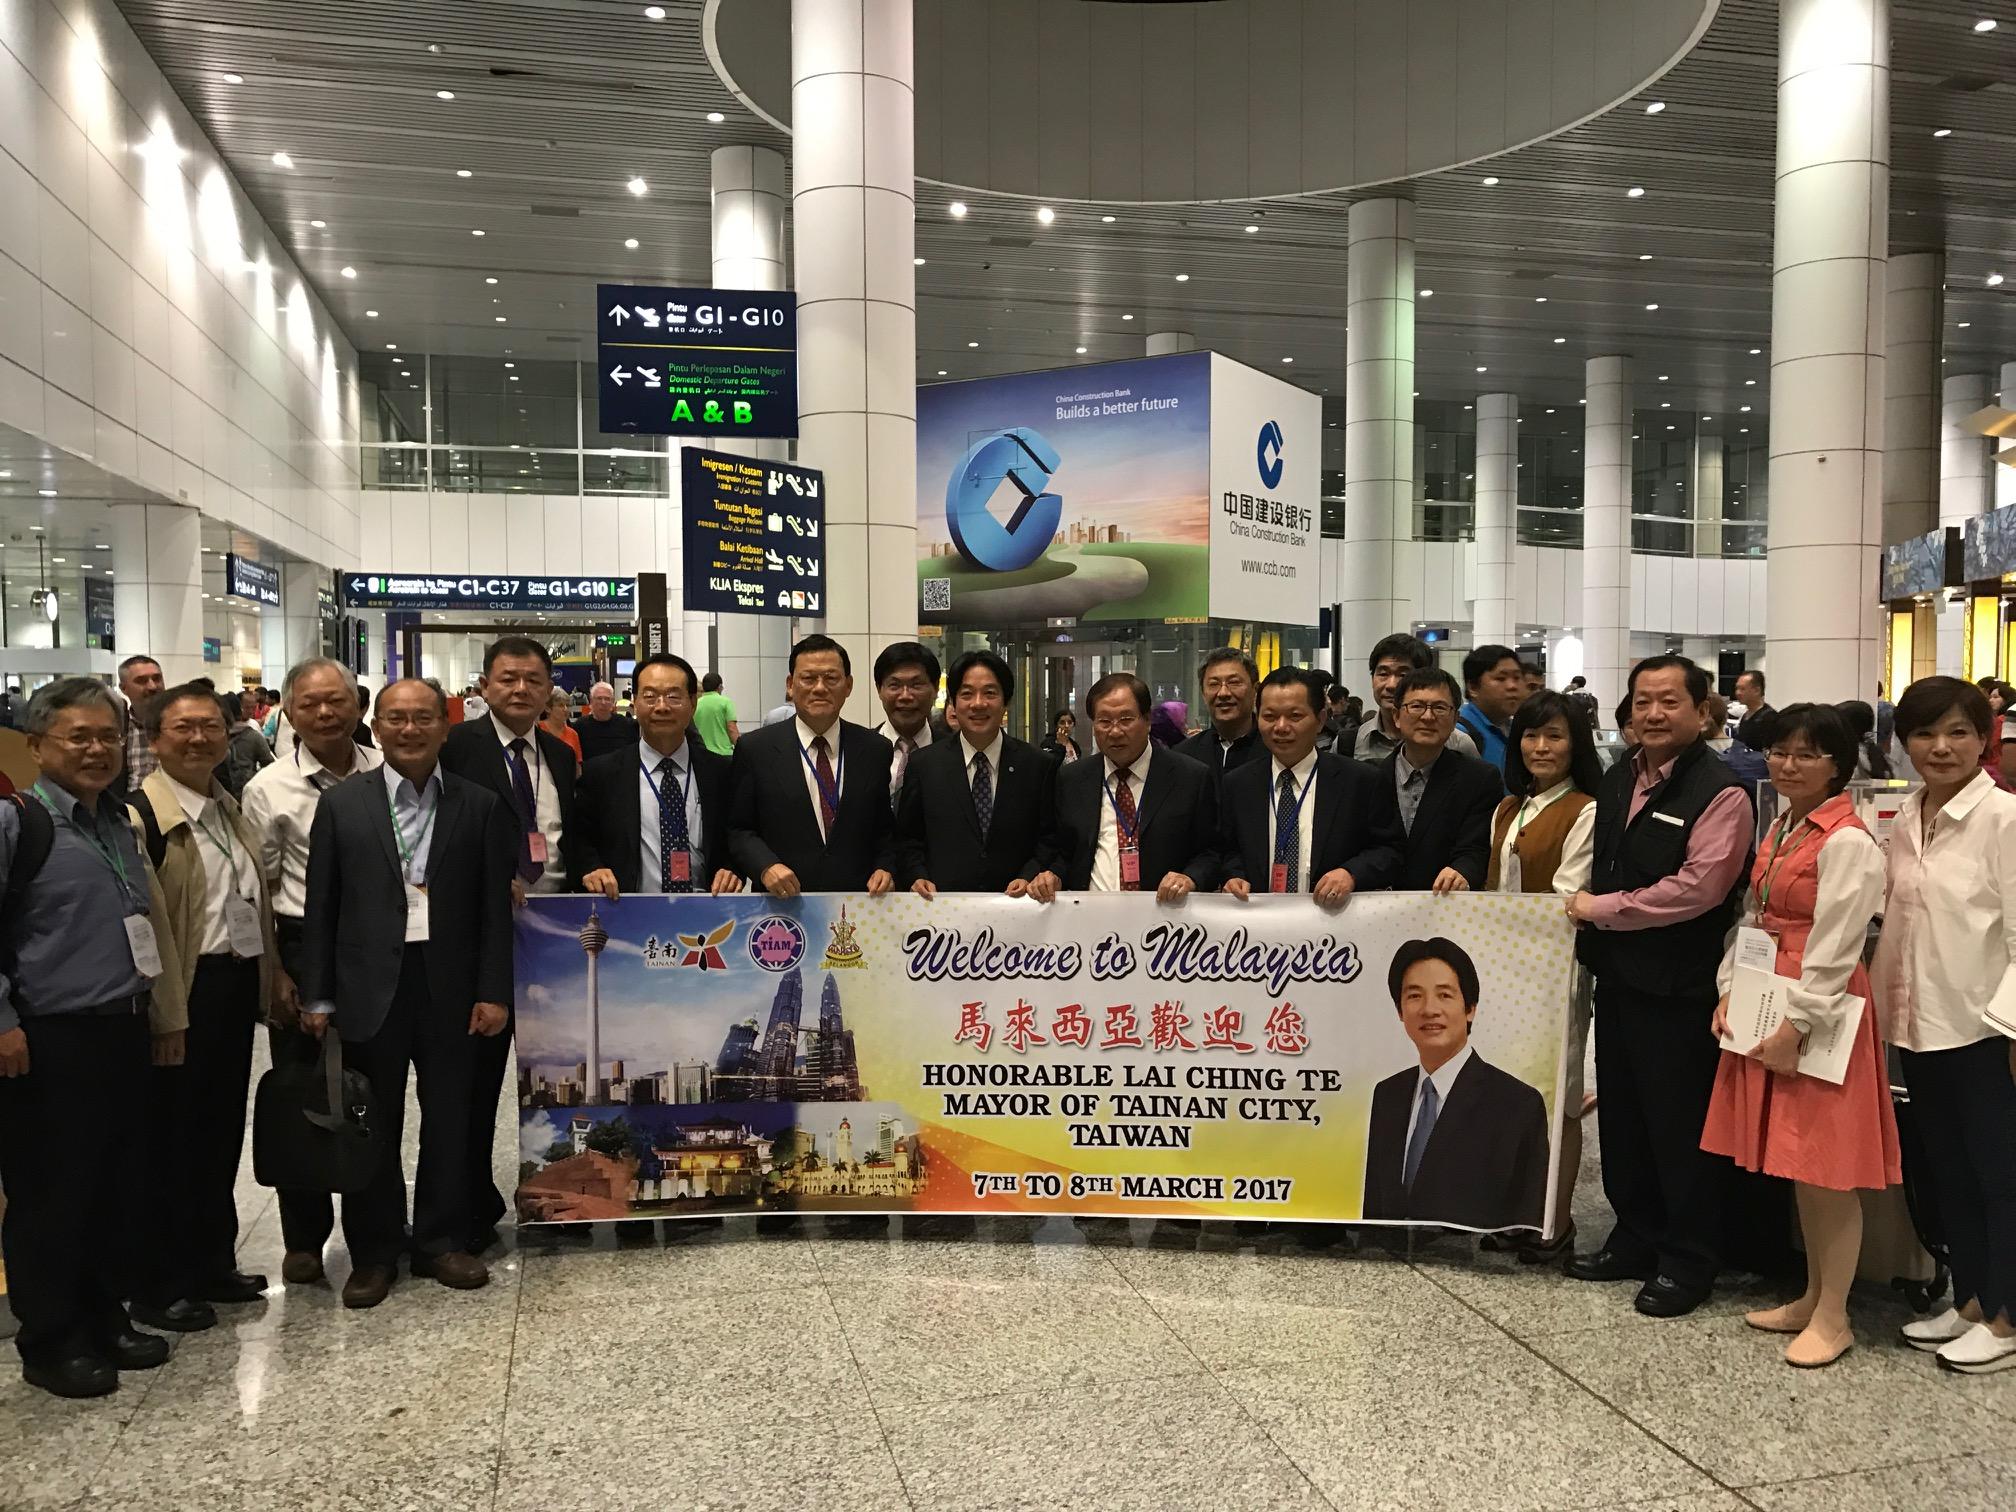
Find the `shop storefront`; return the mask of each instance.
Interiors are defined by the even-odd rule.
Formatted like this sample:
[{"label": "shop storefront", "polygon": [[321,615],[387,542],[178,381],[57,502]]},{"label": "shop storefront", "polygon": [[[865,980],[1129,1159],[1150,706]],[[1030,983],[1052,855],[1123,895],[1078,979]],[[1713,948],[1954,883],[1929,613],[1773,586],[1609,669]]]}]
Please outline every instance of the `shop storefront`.
[{"label": "shop storefront", "polygon": [[1944,527],[1884,548],[1881,592],[1885,608],[1885,692],[1893,698],[1913,681],[1936,672],[1939,604],[1946,591],[1963,583],[1960,530]]},{"label": "shop storefront", "polygon": [[2016,506],[2008,506],[1967,520],[1962,531],[1962,568],[1968,595],[1963,654],[1964,676],[1971,680],[1992,675],[2008,682],[2016,672],[2016,637],[2010,634],[2011,619],[2016,616]]}]

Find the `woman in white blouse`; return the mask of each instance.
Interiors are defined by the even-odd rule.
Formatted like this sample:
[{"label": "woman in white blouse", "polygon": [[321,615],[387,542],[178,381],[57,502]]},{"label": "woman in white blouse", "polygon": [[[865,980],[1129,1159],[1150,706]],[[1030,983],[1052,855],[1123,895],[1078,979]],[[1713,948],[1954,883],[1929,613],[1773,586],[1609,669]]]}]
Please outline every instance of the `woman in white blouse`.
[{"label": "woman in white blouse", "polygon": [[[1863,1239],[1859,1188],[1881,1190],[1901,1179],[1898,1137],[1862,952],[1869,924],[1883,903],[1883,857],[1845,792],[1856,771],[1857,734],[1839,708],[1800,702],[1771,715],[1766,753],[1770,778],[1785,807],[1758,849],[1740,915],[1721,964],[1721,996],[1710,1028],[1725,1044],[1700,1144],[1749,1170],[1793,1181],[1808,1269],[1807,1289],[1795,1302],[1746,1314],[1750,1327],[1793,1336],[1783,1355],[1789,1365],[1811,1369],[1831,1364],[1854,1344],[1846,1310]],[[1760,1041],[1730,1049],[1730,994],[1740,932],[1760,929],[1775,947],[1772,971],[1793,983],[1782,994],[1779,1026]],[[1839,1084],[1800,1071],[1801,1054],[1813,1037],[1852,1032],[1847,1073]],[[1850,1027],[1851,996],[1865,1005]]]},{"label": "woman in white blouse", "polygon": [[1956,1306],[1937,1317],[1905,1325],[1904,1336],[1915,1348],[1936,1352],[1942,1366],[1966,1373],[1987,1373],[2016,1365],[2016,1100],[2016,797],[2000,790],[1980,765],[1993,720],[1987,697],[1959,678],[1931,677],[1913,683],[1896,705],[1896,731],[1925,786],[1904,800],[1889,841],[1887,902],[1874,970],[1886,1038],[1898,1046],[1928,1166],[1926,1175],[1947,1235]]},{"label": "woman in white blouse", "polygon": [[[1587,886],[1593,863],[1595,792],[1603,771],[1586,715],[1566,694],[1545,689],[1527,699],[1516,712],[1506,740],[1505,775],[1509,794],[1494,813],[1487,885],[1491,890],[1572,896]],[[1580,1121],[1589,1111],[1583,1093],[1583,1072],[1590,1007],[1588,976],[1578,966],[1573,996],[1561,1170],[1553,1218],[1556,1241],[1544,1246],[1531,1239],[1484,1241],[1486,1249],[1516,1248],[1523,1259],[1535,1264],[1557,1255],[1572,1241],[1572,1197],[1581,1154]]]}]

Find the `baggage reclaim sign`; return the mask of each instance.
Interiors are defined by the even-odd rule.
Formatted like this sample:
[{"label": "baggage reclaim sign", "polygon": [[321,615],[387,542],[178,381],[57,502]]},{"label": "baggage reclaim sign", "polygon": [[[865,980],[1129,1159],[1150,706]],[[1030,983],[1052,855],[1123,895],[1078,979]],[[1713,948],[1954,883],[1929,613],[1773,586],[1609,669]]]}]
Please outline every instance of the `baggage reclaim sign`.
[{"label": "baggage reclaim sign", "polygon": [[794,293],[600,284],[597,301],[599,430],[614,434],[774,438],[798,436],[795,297]]},{"label": "baggage reclaim sign", "polygon": [[689,611],[823,616],[826,592],[823,475],[819,470],[689,448],[683,449],[682,502],[686,606]]},{"label": "baggage reclaim sign", "polygon": [[634,578],[394,575],[349,571],[340,575],[343,606],[347,610],[372,609],[402,611],[463,609],[497,613],[597,613],[632,619],[636,609],[636,582]]}]

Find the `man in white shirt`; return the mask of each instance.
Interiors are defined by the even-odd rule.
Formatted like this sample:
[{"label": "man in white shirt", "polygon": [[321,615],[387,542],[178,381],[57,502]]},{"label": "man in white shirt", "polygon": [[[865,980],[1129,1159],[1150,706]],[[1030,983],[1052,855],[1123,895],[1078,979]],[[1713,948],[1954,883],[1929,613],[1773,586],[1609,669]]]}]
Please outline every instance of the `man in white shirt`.
[{"label": "man in white shirt", "polygon": [[[272,896],[279,965],[275,987],[287,1022],[269,1029],[269,1046],[274,1063],[313,1062],[320,1053],[316,1041],[291,1024],[301,1007],[297,984],[302,946],[310,833],[321,795],[353,774],[372,771],[383,764],[382,751],[357,745],[353,733],[361,717],[355,673],[336,660],[318,657],[303,661],[289,671],[281,688],[281,708],[298,741],[248,782],[243,801],[244,815],[261,836],[260,863]],[[335,1223],[334,1203],[329,1193],[283,1189],[277,1193],[284,1247],[282,1277],[291,1285],[308,1285],[323,1278],[322,1254]]]},{"label": "man in white shirt", "polygon": [[934,732],[930,715],[937,696],[941,670],[937,657],[919,642],[909,641],[889,644],[878,656],[874,667],[875,687],[886,717],[873,730],[891,742],[894,751],[891,768],[891,804],[894,809],[911,756],[933,744]]}]

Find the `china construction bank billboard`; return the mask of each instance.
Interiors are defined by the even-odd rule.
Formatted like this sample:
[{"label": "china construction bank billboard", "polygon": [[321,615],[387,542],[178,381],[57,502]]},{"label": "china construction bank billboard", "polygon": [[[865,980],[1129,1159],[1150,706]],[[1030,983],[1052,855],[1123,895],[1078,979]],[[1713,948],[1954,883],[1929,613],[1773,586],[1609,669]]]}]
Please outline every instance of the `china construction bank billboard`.
[{"label": "china construction bank billboard", "polygon": [[922,622],[1038,626],[1059,618],[1087,623],[1204,617],[1312,625],[1317,622],[1321,402],[1316,396],[1212,353],[1198,352],[928,386],[918,390],[919,617]]}]

